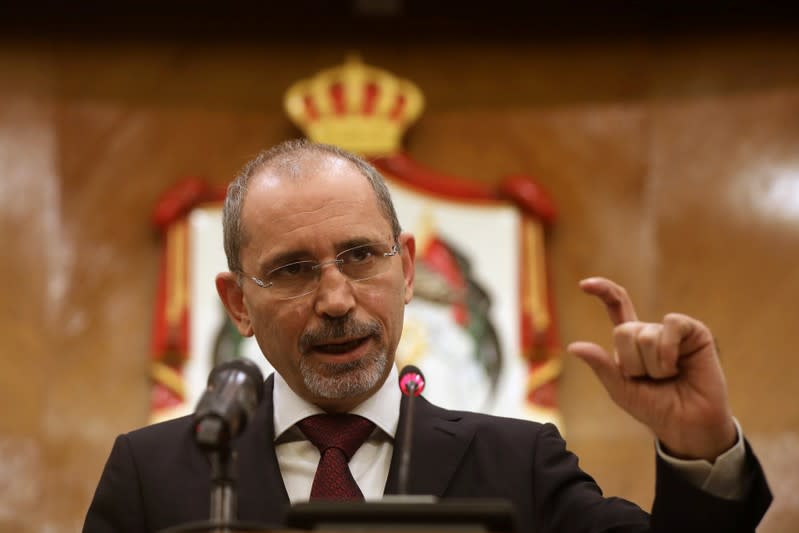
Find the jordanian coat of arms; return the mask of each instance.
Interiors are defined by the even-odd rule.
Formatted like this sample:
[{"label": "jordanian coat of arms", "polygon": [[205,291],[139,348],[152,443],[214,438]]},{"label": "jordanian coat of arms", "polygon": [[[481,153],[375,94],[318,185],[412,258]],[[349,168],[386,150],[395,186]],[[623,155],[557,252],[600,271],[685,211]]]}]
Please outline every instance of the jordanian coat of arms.
[{"label": "jordanian coat of arms", "polygon": [[[561,369],[561,349],[556,326],[545,251],[546,228],[555,220],[555,208],[547,195],[530,176],[507,176],[491,186],[429,169],[401,150],[404,131],[421,116],[424,105],[423,94],[413,83],[352,58],[340,66],[323,71],[288,88],[284,103],[289,118],[313,141],[334,144],[367,157],[387,178],[403,229],[415,234],[417,242],[417,267],[414,298],[407,307],[404,330],[397,354],[397,365],[414,364],[422,369],[428,381],[424,396],[443,407],[560,423],[557,407],[557,379]],[[226,315],[214,289],[214,276],[227,268],[222,245],[221,210],[225,190],[196,179],[186,179],[165,193],[156,207],[153,217],[164,238],[154,329],[152,363],[153,388],[151,410],[153,421],[191,413],[204,389],[207,375],[216,364],[237,357],[252,358],[266,374],[272,370],[253,339],[240,337]]]}]

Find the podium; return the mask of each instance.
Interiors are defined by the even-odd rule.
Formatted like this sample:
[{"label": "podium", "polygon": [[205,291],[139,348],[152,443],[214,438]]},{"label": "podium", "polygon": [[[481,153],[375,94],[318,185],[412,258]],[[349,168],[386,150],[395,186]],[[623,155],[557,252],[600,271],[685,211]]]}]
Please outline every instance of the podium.
[{"label": "podium", "polygon": [[287,528],[320,531],[458,531],[511,533],[517,531],[515,510],[509,501],[501,499],[458,499],[433,501],[431,497],[398,496],[372,502],[330,502],[318,501],[294,504],[288,512],[285,520]]},{"label": "podium", "polygon": [[318,501],[294,504],[287,512],[284,525],[276,526],[242,522],[223,523],[199,522],[187,524],[161,531],[160,533],[298,533],[302,531],[353,532],[459,532],[469,533],[484,532],[511,533],[517,531],[515,511],[508,500],[494,499],[457,499],[432,501],[429,497],[416,498],[411,496],[392,498],[371,502],[332,502]]},{"label": "podium", "polygon": [[210,521],[200,521],[198,522],[192,522],[161,530],[157,533],[284,533],[289,533],[289,530],[282,526],[271,527],[264,524],[253,523],[240,521],[229,523],[214,523]]}]

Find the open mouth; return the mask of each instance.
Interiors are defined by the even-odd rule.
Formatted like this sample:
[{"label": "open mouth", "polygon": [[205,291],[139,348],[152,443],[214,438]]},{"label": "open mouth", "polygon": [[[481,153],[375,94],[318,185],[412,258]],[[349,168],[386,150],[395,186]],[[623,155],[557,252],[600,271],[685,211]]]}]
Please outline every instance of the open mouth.
[{"label": "open mouth", "polygon": [[327,354],[341,354],[351,352],[366,343],[369,337],[365,337],[343,342],[330,343],[314,345],[313,350]]}]

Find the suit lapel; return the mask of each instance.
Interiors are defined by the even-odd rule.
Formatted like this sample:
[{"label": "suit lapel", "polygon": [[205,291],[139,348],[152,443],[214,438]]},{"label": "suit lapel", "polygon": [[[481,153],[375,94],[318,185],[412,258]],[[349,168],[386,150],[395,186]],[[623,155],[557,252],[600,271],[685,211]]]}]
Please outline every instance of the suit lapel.
[{"label": "suit lapel", "polygon": [[248,427],[241,436],[236,448],[238,454],[239,490],[238,514],[241,521],[253,521],[272,526],[283,524],[284,515],[289,506],[289,500],[278,464],[274,446],[273,397],[274,375],[270,375],[265,382],[263,399]]},{"label": "suit lapel", "polygon": [[[461,415],[456,412],[440,409],[419,396],[414,403],[414,417],[408,493],[413,494],[444,496],[457,469],[473,437],[473,431],[461,424]],[[401,407],[398,432],[396,438],[385,493],[396,494],[398,490],[399,467],[407,410],[407,398],[403,397]]]}]

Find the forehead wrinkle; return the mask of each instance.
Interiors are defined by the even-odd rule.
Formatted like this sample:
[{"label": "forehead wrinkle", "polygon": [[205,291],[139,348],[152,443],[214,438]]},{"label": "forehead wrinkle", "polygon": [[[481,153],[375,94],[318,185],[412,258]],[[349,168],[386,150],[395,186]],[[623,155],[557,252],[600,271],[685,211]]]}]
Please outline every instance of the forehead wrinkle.
[{"label": "forehead wrinkle", "polygon": [[[301,236],[306,234],[310,231],[312,233],[319,233],[314,228],[324,229],[332,225],[340,224],[342,227],[351,228],[351,224],[347,223],[350,215],[347,213],[337,213],[325,217],[317,221],[309,223],[298,224],[282,234],[285,236],[290,237],[299,232]],[[348,233],[341,242],[348,242],[370,238],[375,239],[366,235],[354,235]],[[292,217],[303,217],[308,214],[323,210],[324,206],[317,209],[309,210],[288,215]],[[368,228],[375,228],[377,224],[372,224],[365,226]],[[386,228],[386,233],[390,233],[390,228]],[[337,246],[341,243],[337,242],[333,244]],[[359,205],[359,202],[351,202],[354,204]],[[343,223],[339,222],[343,220]]]},{"label": "forehead wrinkle", "polygon": [[[325,229],[336,226],[348,230],[331,243],[336,252],[355,243],[362,244],[384,239],[386,234],[391,234],[387,222],[376,222],[367,224],[352,232],[353,228],[352,213],[362,213],[363,201],[346,199],[322,200],[317,206],[304,206],[273,219],[274,225],[282,225],[290,227],[281,233],[281,238],[285,244],[257,251],[257,260],[259,267],[263,265],[272,265],[277,259],[286,257],[297,258],[326,253],[328,251],[305,246],[308,236],[323,233]],[[379,228],[383,224],[387,225],[377,234],[372,234],[375,228]],[[327,209],[333,209],[335,213],[325,214]],[[379,220],[386,220],[378,213]]]}]

